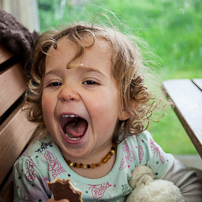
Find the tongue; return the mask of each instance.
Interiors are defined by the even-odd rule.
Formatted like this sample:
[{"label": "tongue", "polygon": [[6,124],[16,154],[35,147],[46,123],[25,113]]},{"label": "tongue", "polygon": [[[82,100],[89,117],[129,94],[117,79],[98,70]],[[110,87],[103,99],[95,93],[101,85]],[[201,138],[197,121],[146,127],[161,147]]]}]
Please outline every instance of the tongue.
[{"label": "tongue", "polygon": [[87,125],[86,121],[79,121],[78,123],[72,122],[69,123],[65,128],[65,133],[73,137],[79,137],[83,135],[87,127]]}]

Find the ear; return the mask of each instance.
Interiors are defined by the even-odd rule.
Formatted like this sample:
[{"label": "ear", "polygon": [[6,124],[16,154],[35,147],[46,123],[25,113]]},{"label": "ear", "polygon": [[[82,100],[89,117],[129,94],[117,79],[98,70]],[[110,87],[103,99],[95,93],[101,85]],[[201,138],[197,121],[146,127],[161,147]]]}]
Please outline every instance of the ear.
[{"label": "ear", "polygon": [[[119,114],[119,117],[118,117],[120,121],[124,121],[128,119],[132,116],[129,112],[125,110],[121,110]],[[137,104],[133,102],[132,104],[131,102],[132,107],[131,108],[135,111],[138,107],[138,105]]]},{"label": "ear", "polygon": [[119,114],[119,117],[118,117],[120,121],[124,121],[130,118],[131,116],[132,115],[128,112],[124,110],[121,110]]}]

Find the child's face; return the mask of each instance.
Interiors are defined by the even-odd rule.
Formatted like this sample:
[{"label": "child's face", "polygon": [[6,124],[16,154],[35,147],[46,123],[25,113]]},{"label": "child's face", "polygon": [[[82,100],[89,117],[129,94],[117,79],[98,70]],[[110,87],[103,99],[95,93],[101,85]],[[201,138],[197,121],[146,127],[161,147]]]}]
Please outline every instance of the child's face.
[{"label": "child's face", "polygon": [[115,82],[112,75],[111,58],[111,53],[105,41],[97,40],[94,46],[86,50],[83,56],[70,63],[69,68],[67,66],[76,53],[76,45],[68,39],[64,37],[57,42],[57,49],[50,48],[46,57],[45,65],[46,65],[42,98],[42,107],[44,120],[47,128],[52,137],[60,148],[64,156],[68,159],[68,157],[85,157],[88,155],[107,149],[111,146],[113,133],[118,120],[123,118],[120,114],[120,102],[119,93],[115,85]]}]

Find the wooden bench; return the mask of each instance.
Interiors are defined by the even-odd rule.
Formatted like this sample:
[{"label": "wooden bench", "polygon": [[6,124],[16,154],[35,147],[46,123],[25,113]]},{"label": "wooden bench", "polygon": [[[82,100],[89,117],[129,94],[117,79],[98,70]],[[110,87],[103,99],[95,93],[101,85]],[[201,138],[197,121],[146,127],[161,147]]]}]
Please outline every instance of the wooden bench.
[{"label": "wooden bench", "polygon": [[175,105],[174,111],[178,117],[196,149],[198,152],[201,158],[202,158],[202,79],[193,79],[192,81],[188,79],[179,79],[175,80],[168,80],[163,82],[163,87],[165,91],[167,97],[173,101]]},{"label": "wooden bench", "polygon": [[18,57],[9,52],[1,43],[0,46],[0,105],[0,167],[0,202],[8,202],[13,201],[13,195],[12,172],[12,167],[14,163],[19,156],[23,151],[28,143],[32,135],[36,128],[36,125],[27,121],[25,117],[24,113],[22,113],[22,108],[24,104],[23,100],[26,87],[27,80],[25,75],[21,64]]}]

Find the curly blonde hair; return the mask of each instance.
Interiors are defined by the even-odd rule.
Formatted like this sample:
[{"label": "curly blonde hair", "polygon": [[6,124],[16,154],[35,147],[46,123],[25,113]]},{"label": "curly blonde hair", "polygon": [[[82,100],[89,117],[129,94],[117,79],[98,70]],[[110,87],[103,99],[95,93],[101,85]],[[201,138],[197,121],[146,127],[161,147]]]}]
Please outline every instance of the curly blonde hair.
[{"label": "curly blonde hair", "polygon": [[[84,52],[85,48],[89,47],[84,47],[80,40],[87,38],[92,39],[90,46],[94,45],[96,39],[104,40],[109,46],[112,53],[112,72],[116,82],[117,87],[120,93],[121,105],[122,109],[129,113],[131,117],[124,121],[119,121],[115,130],[113,138],[113,142],[117,143],[123,141],[127,136],[136,135],[147,129],[151,117],[154,113],[160,103],[153,95],[149,90],[144,81],[144,72],[147,67],[144,64],[140,50],[136,43],[125,35],[113,28],[91,25],[82,24],[80,23],[66,28],[59,31],[58,30],[48,31],[42,34],[36,43],[33,55],[33,63],[31,71],[32,78],[30,80],[26,97],[27,107],[28,111],[27,116],[29,121],[36,122],[43,132],[46,128],[43,118],[41,101],[43,90],[43,79],[45,72],[45,60],[47,52],[52,45],[57,50],[57,42],[61,37],[66,37],[77,45],[77,52],[72,61],[81,56]],[[134,107],[134,103],[138,106],[136,110]]]}]

